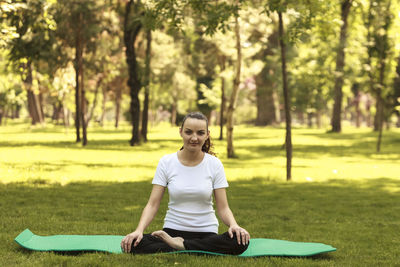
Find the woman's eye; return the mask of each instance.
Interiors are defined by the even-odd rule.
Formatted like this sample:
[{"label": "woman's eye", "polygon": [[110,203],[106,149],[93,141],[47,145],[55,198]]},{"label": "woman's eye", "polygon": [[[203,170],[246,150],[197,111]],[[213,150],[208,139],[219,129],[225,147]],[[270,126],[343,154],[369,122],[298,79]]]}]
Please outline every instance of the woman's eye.
[{"label": "woman's eye", "polygon": [[189,131],[184,132],[187,134],[191,134],[193,132]]}]

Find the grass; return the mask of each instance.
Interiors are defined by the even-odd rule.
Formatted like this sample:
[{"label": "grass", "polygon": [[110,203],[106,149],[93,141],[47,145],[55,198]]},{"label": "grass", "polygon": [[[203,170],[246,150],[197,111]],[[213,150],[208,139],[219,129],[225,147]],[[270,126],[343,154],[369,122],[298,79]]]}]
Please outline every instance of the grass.
[{"label": "grass", "polygon": [[[149,195],[152,177],[159,159],[162,155],[176,151],[181,146],[177,129],[164,126],[151,129],[148,143],[133,148],[128,145],[130,135],[128,127],[119,130],[92,128],[89,133],[89,144],[85,149],[75,142],[73,129],[66,131],[61,127],[31,128],[27,124],[15,123],[0,129],[0,266],[26,265],[45,266],[59,265],[66,266],[82,265],[111,266],[137,265],[142,266],[238,266],[242,265],[259,266],[399,266],[398,251],[400,244],[400,180],[398,175],[400,171],[400,131],[395,129],[385,132],[381,154],[375,153],[376,134],[367,129],[347,129],[341,134],[326,134],[324,130],[310,129],[294,129],[293,182],[285,182],[285,152],[281,148],[284,137],[284,129],[245,127],[235,127],[235,147],[238,158],[226,159],[225,142],[214,139],[215,149],[224,164],[230,186],[228,193],[229,202],[238,222],[248,230],[252,236],[297,241],[326,243],[338,248],[336,252],[305,258],[265,257],[246,259],[231,257],[176,255],[114,255],[103,253],[62,254],[58,253],[31,252],[19,247],[13,240],[24,228],[30,228],[34,233],[42,235],[63,234],[126,234],[134,229]],[[149,232],[161,228],[168,198],[164,197],[159,213],[148,229]],[[212,133],[218,133],[218,128],[212,128]],[[220,233],[227,228],[221,224]]]}]

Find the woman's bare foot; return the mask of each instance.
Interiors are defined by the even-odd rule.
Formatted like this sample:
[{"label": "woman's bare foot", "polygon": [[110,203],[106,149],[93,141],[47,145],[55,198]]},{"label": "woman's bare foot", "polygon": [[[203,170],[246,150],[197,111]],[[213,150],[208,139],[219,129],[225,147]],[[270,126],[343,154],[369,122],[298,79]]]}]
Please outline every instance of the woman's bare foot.
[{"label": "woman's bare foot", "polygon": [[164,231],[163,230],[159,230],[152,233],[152,236],[159,238],[166,243],[171,247],[178,250],[185,250],[184,244],[183,243],[184,239],[181,237],[172,237]]}]

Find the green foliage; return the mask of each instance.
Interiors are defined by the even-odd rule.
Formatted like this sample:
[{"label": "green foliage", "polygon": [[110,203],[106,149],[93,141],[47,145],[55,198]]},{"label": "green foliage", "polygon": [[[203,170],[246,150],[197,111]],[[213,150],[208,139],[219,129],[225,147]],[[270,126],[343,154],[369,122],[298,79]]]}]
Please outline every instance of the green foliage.
[{"label": "green foliage", "polygon": [[229,3],[225,1],[209,1],[193,0],[189,1],[175,0],[162,0],[160,1],[152,1],[146,6],[145,19],[147,25],[153,29],[162,27],[166,23],[172,31],[183,30],[186,17],[187,14],[191,14],[194,18],[196,22],[196,26],[203,28],[205,33],[210,35],[214,34],[218,29],[224,31],[230,26],[226,23],[231,16],[237,13],[239,9],[237,5]]},{"label": "green foliage", "polygon": [[1,18],[2,24],[6,24],[8,29],[12,29],[12,38],[8,38],[7,46],[10,47],[9,59],[14,65],[17,71],[24,75],[25,71],[22,66],[29,61],[40,67],[42,73],[46,72],[46,69],[51,69],[53,64],[57,57],[53,50],[55,42],[55,31],[57,26],[52,13],[55,3],[51,1],[40,0],[42,1],[32,1],[7,3]]}]

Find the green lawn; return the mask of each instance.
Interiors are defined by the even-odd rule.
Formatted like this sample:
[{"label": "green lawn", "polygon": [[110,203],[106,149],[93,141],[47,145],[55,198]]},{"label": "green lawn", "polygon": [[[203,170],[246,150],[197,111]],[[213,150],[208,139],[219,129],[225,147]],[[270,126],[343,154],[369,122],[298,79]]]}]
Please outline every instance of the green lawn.
[{"label": "green lawn", "polygon": [[[230,186],[228,193],[229,202],[238,222],[250,232],[252,236],[297,241],[326,243],[338,248],[336,252],[305,258],[264,257],[249,259],[225,257],[178,255],[156,255],[148,256],[114,255],[103,253],[86,253],[74,255],[28,251],[18,246],[13,240],[24,228],[30,228],[34,233],[42,235],[63,234],[111,234],[122,235],[134,230],[151,188],[151,179],[160,156],[174,152],[180,147],[179,130],[167,126],[152,128],[149,136],[150,142],[137,147],[129,147],[130,127],[123,127],[119,130],[94,128],[89,131],[89,145],[85,148],[74,142],[74,129],[70,128],[67,133],[63,127],[30,128],[28,124],[10,123],[0,129],[0,266],[24,265],[68,266],[81,265],[124,266],[128,265],[147,266],[157,265],[162,266],[233,266],[237,265],[256,266],[400,266],[399,252],[400,244],[400,130],[394,129],[384,132],[382,153],[375,153],[376,134],[367,129],[354,129],[346,128],[342,134],[326,134],[326,130],[308,129],[293,129],[294,154],[292,182],[285,182],[285,151],[281,149],[284,138],[284,129],[245,127],[235,127],[235,146],[238,158],[226,159],[225,141],[218,141],[218,128],[211,129],[216,151],[224,164]],[[167,203],[165,196],[158,215],[149,228],[149,232],[161,228]],[[226,227],[221,225],[220,232],[225,231]]]}]

